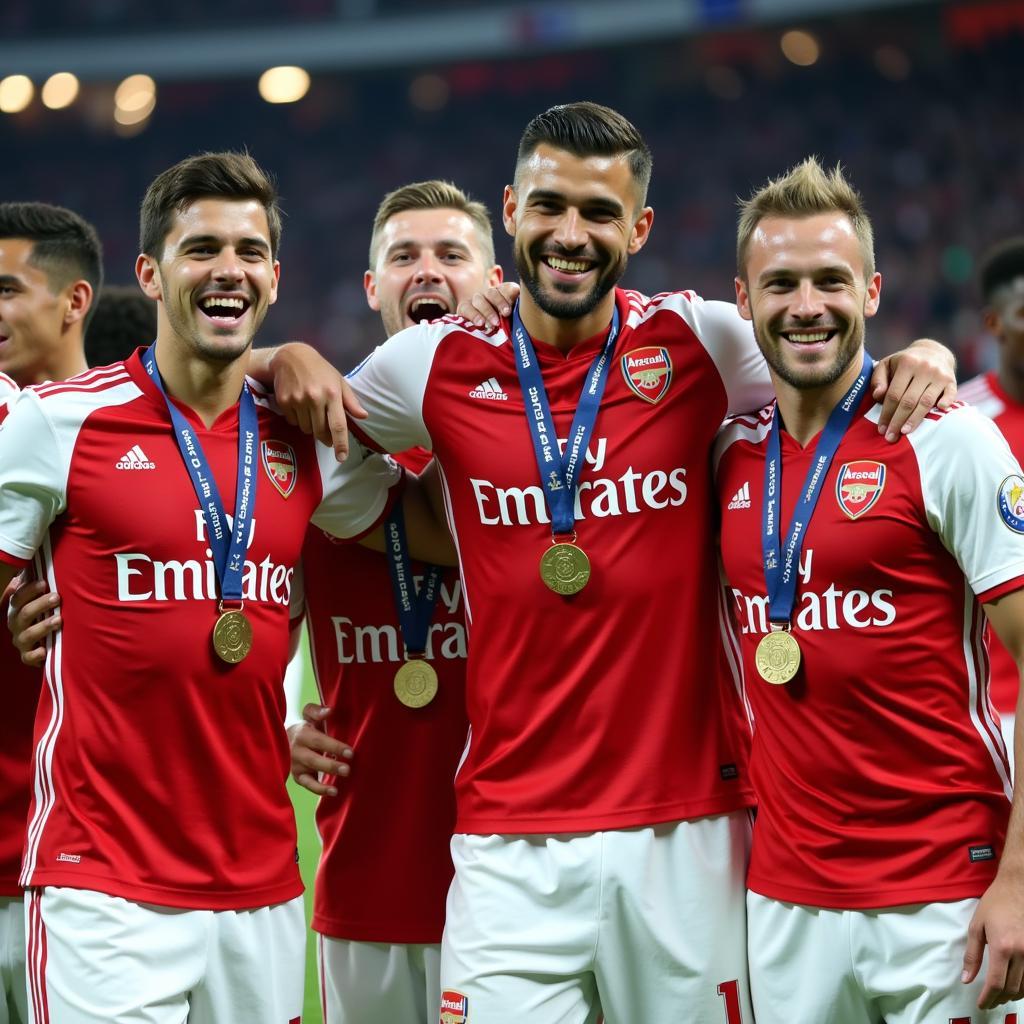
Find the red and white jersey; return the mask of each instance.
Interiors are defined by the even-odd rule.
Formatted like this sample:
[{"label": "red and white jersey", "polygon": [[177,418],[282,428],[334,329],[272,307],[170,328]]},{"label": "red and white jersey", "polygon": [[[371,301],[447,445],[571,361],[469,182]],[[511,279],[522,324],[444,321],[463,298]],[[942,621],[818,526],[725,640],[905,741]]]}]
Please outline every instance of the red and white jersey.
[{"label": "red and white jersey", "polygon": [[[32,727],[39,695],[41,671],[23,665],[17,651],[5,636],[0,633],[0,677],[4,682],[4,715],[0,722],[0,897],[13,897],[21,894],[19,878],[29,800],[32,741]],[[0,425],[5,418],[18,392],[17,384],[10,378],[0,372]],[[0,600],[0,631],[7,620],[8,602]]]},{"label": "red and white jersey", "polygon": [[[949,413],[932,412],[913,433],[891,446],[876,431],[880,408],[867,399],[838,447],[804,538],[792,623],[803,664],[789,684],[770,685],[757,674],[754,650],[769,628],[761,545],[766,444],[772,408],[725,425],[716,450],[722,557],[734,625],[729,656],[740,659],[754,730],[751,770],[759,802],[748,887],[769,898],[829,908],[858,909],[977,897],[993,879],[1003,843],[1012,789],[998,718],[989,699],[982,604],[1024,586],[1024,535],[999,513],[996,498],[1015,474],[1020,482],[1015,515],[1024,513],[1024,478],[998,431],[973,408],[958,403]],[[816,440],[803,449],[783,431],[780,517],[784,537],[815,452]],[[1024,532],[1024,517],[1012,521]]]},{"label": "red and white jersey", "polygon": [[[1010,398],[1000,386],[996,373],[992,371],[981,375],[963,384],[959,390],[959,398],[973,405],[994,421],[1006,439],[1016,459],[1024,462],[1024,406]],[[991,665],[991,689],[993,702],[1001,714],[1015,714],[1019,684],[1018,670],[1015,661],[992,630],[988,630]]]},{"label": "red and white jersey", "polygon": [[[446,896],[453,872],[449,845],[455,822],[454,776],[466,741],[465,682],[466,644],[460,580],[454,569],[445,572],[425,654],[438,673],[439,689],[434,701],[419,709],[406,708],[394,693],[394,675],[404,661],[404,648],[385,556],[353,544],[340,544],[320,529],[310,528],[303,551],[303,580],[313,662],[321,701],[334,709],[326,724],[329,734],[353,745],[355,756],[350,777],[332,780],[340,795],[321,798],[315,815],[323,845],[314,891],[313,929],[328,936],[355,941],[387,943],[439,943],[444,925]],[[408,468],[421,469],[426,459],[399,458]],[[338,587],[338,580],[358,580],[358,587]],[[421,576],[424,566],[413,562],[414,573]]]},{"label": "red and white jersey", "polygon": [[[255,385],[261,443],[246,456],[257,465],[257,493],[243,579],[244,609],[254,631],[252,652],[238,665],[228,666],[212,650],[211,632],[218,615],[217,586],[204,519],[176,443],[166,405],[135,354],[124,362],[23,392],[0,432],[0,558],[19,566],[35,555],[36,570],[62,598],[63,629],[49,647],[36,722],[32,796],[22,884],[87,888],[137,901],[187,908],[250,908],[289,900],[302,890],[296,866],[294,814],[284,786],[290,763],[281,683],[287,658],[292,575],[310,519],[341,535],[358,535],[380,521],[402,471],[390,460],[364,459],[358,450],[340,467],[330,450],[290,426]],[[180,407],[199,438],[227,508],[234,510],[238,448],[237,405],[208,428],[188,409]]]},{"label": "red and white jersey", "polygon": [[[576,491],[576,531],[593,569],[589,584],[575,597],[561,597],[544,586],[537,566],[553,540],[507,327],[491,334],[454,317],[404,330],[377,349],[351,376],[352,385],[371,417],[358,425],[379,446],[396,452],[418,444],[434,452],[443,476],[449,520],[459,553],[469,637],[467,704],[471,733],[456,782],[459,832],[549,834],[622,828],[728,812],[751,803],[738,693],[722,666],[718,632],[709,457],[716,431],[725,415],[770,396],[770,381],[748,325],[730,304],[706,302],[689,292],[648,297],[621,289],[615,294],[623,323]],[[560,443],[564,444],[586,378],[606,331],[564,354],[539,340],[536,349]]]}]

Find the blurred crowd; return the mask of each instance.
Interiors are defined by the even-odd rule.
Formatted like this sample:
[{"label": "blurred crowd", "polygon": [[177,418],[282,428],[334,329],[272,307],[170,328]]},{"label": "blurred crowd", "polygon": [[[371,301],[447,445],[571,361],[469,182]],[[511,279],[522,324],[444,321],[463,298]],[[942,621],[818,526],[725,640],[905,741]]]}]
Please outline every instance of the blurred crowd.
[{"label": "blurred crowd", "polygon": [[157,109],[145,131],[124,139],[73,112],[42,111],[0,120],[0,145],[19,156],[0,165],[0,189],[5,198],[54,200],[76,209],[96,224],[105,240],[109,280],[130,282],[136,249],[137,205],[145,184],[162,168],[194,150],[246,146],[278,179],[286,213],[281,298],[263,333],[267,343],[302,336],[347,366],[379,340],[379,319],[366,309],[361,285],[375,204],[384,192],[409,180],[448,177],[489,205],[496,220],[497,258],[510,266],[511,251],[498,220],[503,185],[510,180],[519,132],[531,115],[559,100],[594,99],[618,107],[645,131],[656,159],[650,200],[657,213],[651,243],[628,269],[625,283],[649,293],[686,286],[714,298],[732,298],[735,199],[810,153],[844,165],[865,196],[875,224],[879,267],[884,277],[882,312],[869,326],[869,345],[878,355],[924,333],[956,345],[964,376],[992,363],[994,353],[981,325],[975,276],[977,261],[991,242],[1024,230],[1024,76],[1024,35],[1012,32],[967,48],[948,39],[939,8],[926,7],[822,28],[822,57],[811,67],[796,67],[778,55],[778,32],[740,33],[577,54],[317,78],[307,98],[291,107],[269,107],[258,98],[253,83],[229,82],[160,85]]}]

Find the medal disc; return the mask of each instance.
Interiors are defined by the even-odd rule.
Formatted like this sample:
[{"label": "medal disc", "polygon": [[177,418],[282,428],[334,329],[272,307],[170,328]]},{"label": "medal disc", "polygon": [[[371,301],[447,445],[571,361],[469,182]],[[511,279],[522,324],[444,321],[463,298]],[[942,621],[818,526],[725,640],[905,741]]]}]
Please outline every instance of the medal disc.
[{"label": "medal disc", "polygon": [[222,660],[230,664],[237,664],[245,658],[252,648],[253,636],[251,624],[241,610],[227,610],[220,615],[213,629],[212,639],[215,652]]},{"label": "medal disc", "polygon": [[394,687],[395,693],[401,703],[409,708],[420,708],[430,703],[438,692],[438,679],[435,669],[421,657],[405,662],[398,670],[394,679]]},{"label": "medal disc", "polygon": [[543,581],[552,591],[566,596],[578,593],[586,586],[591,574],[589,559],[583,550],[574,544],[566,543],[555,543],[545,551],[540,561],[540,574]]},{"label": "medal disc", "polygon": [[769,633],[762,637],[756,648],[755,661],[759,673],[765,681],[774,685],[786,684],[795,676],[801,661],[801,654],[798,642],[789,631],[778,630]]}]

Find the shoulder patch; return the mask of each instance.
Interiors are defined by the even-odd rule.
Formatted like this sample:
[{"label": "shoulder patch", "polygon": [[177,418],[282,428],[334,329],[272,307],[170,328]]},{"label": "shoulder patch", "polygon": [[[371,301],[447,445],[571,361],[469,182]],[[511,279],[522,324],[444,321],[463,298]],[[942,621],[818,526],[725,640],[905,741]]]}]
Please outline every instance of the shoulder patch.
[{"label": "shoulder patch", "polygon": [[1002,520],[1009,529],[1018,534],[1024,534],[1024,478],[1017,474],[1011,474],[1004,479],[999,486],[997,494],[997,509]]}]

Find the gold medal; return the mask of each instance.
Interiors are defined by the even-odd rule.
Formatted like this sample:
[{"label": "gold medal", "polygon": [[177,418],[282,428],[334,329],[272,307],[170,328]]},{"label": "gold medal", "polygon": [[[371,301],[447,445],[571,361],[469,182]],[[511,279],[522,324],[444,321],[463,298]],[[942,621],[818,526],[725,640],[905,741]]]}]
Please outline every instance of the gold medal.
[{"label": "gold medal", "polygon": [[562,595],[573,595],[581,591],[589,580],[591,572],[589,560],[584,551],[573,543],[555,543],[544,552],[540,561],[540,574],[543,581],[552,591]]},{"label": "gold medal", "polygon": [[797,641],[789,630],[775,630],[762,637],[756,648],[755,661],[758,671],[764,680],[773,685],[785,684],[795,677],[801,663],[801,651]]},{"label": "gold medal", "polygon": [[222,611],[213,629],[212,638],[215,653],[224,661],[230,664],[237,664],[247,656],[252,648],[253,636],[252,626],[240,608]]},{"label": "gold medal", "polygon": [[394,687],[395,693],[401,703],[410,708],[420,708],[430,703],[438,692],[438,679],[436,671],[428,662],[421,658],[415,658],[404,663],[398,670],[394,679]]}]

